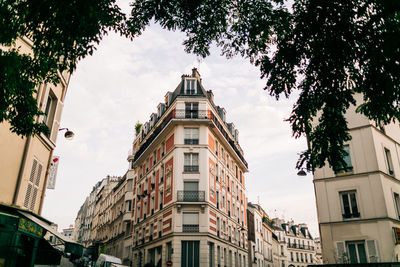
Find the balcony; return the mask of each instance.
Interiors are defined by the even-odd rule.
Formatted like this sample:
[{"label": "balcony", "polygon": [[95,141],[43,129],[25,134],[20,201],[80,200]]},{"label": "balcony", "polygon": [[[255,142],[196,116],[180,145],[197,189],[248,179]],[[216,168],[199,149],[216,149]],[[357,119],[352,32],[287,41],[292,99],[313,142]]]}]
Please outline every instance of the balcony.
[{"label": "balcony", "polygon": [[197,110],[181,109],[177,109],[175,113],[175,118],[182,119],[208,119],[207,112],[208,114],[207,110]]},{"label": "balcony", "polygon": [[199,172],[199,166],[197,165],[185,165],[184,168],[184,172]]},{"label": "balcony", "polygon": [[189,145],[197,145],[199,144],[199,140],[197,139],[184,139],[184,144]]},{"label": "balcony", "polygon": [[306,245],[298,244],[292,244],[288,243],[287,246],[289,248],[293,248],[307,250],[312,250],[312,251],[315,249],[313,248],[315,247]]},{"label": "balcony", "polygon": [[205,200],[205,191],[192,191],[182,190],[178,190],[177,195],[177,201],[180,202],[204,202]]},{"label": "balcony", "polygon": [[199,225],[197,224],[183,224],[182,226],[183,232],[199,232]]},{"label": "balcony", "polygon": [[132,200],[133,200],[134,195],[133,192],[133,191],[129,191],[125,192],[125,200],[124,198],[125,201]]}]

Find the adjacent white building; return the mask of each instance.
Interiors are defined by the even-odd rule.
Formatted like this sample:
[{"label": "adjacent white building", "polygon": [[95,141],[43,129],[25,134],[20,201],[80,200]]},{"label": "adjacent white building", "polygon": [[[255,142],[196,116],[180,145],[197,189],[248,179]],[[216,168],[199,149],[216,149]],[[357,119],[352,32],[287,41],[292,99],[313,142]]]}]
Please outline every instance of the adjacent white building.
[{"label": "adjacent white building", "polygon": [[[351,106],[346,114],[346,118],[352,139],[344,147],[348,154],[345,158],[347,165],[335,170],[327,166],[314,171],[314,181],[323,258],[324,263],[345,263],[386,262],[399,261],[400,207],[400,128],[398,122],[383,127],[368,119],[364,116],[355,112],[355,107]],[[358,105],[362,100],[362,96],[356,95]]]}]

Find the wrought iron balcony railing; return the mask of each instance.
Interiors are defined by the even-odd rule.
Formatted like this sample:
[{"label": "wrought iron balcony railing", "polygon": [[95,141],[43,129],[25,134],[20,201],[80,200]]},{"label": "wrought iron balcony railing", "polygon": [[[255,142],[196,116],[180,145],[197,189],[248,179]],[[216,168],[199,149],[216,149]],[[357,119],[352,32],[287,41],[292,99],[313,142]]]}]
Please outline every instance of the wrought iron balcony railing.
[{"label": "wrought iron balcony railing", "polygon": [[182,225],[183,231],[184,232],[199,232],[199,225],[197,224],[184,224]]},{"label": "wrought iron balcony railing", "polygon": [[177,195],[177,201],[182,202],[204,202],[205,200],[205,191],[192,191],[182,190],[178,190]]},{"label": "wrought iron balcony railing", "polygon": [[287,246],[289,248],[294,248],[308,250],[314,250],[314,247],[313,246],[298,244],[288,243]]},{"label": "wrought iron balcony railing", "polygon": [[175,116],[175,118],[182,119],[208,119],[207,112],[208,114],[207,110],[198,110],[180,109],[176,109]]},{"label": "wrought iron balcony railing", "polygon": [[197,165],[185,165],[184,168],[184,172],[198,172],[199,170],[199,166]]}]

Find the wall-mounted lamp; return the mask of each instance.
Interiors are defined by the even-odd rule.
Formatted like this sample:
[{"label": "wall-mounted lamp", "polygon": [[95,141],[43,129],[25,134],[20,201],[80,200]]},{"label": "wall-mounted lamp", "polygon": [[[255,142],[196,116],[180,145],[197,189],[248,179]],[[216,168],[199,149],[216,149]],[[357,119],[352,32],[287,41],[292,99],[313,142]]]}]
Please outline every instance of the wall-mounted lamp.
[{"label": "wall-mounted lamp", "polygon": [[306,176],[307,174],[304,169],[305,168],[301,168],[299,172],[296,174],[299,176]]},{"label": "wall-mounted lamp", "polygon": [[74,133],[67,128],[60,128],[59,131],[66,130],[65,135],[64,133],[64,137],[68,140],[72,140],[74,136]]}]

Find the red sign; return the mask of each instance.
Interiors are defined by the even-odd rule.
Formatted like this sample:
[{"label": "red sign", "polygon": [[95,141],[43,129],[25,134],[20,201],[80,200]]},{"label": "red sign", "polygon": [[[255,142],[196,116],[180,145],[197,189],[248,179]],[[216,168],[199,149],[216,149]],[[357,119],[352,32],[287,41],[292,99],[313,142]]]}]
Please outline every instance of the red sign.
[{"label": "red sign", "polygon": [[173,264],[171,260],[170,260],[166,262],[167,267],[168,266],[172,266],[172,264]]}]

